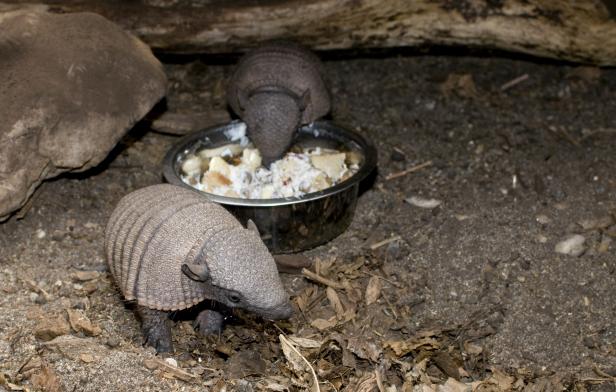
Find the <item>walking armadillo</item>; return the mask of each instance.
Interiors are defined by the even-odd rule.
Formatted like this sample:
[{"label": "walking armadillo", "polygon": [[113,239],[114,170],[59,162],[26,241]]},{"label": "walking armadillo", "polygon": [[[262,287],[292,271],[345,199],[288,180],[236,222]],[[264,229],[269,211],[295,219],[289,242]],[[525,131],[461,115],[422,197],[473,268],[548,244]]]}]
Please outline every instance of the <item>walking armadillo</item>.
[{"label": "walking armadillo", "polygon": [[[105,247],[107,260],[111,273],[126,299],[136,301],[138,313],[142,320],[142,329],[148,344],[154,346],[160,353],[173,351],[168,315],[172,311],[186,309],[207,299],[214,300],[231,308],[240,307],[254,312],[268,319],[282,319],[290,317],[292,308],[279,277],[274,260],[259,236],[253,223],[249,222],[247,229],[243,228],[235,218],[221,206],[208,201],[196,192],[174,185],[160,184],[138,190],[127,195],[119,203],[109,219],[105,232]],[[205,334],[220,330],[223,318],[221,314],[213,310],[202,310],[194,321],[199,333]]]},{"label": "walking armadillo", "polygon": [[242,58],[236,68],[229,84],[227,97],[230,106],[247,125],[248,135],[261,153],[264,164],[268,164],[282,155],[289,147],[298,126],[312,122],[328,113],[330,109],[330,98],[322,76],[322,66],[318,58],[310,51],[294,44],[281,42],[267,44],[248,53]]}]

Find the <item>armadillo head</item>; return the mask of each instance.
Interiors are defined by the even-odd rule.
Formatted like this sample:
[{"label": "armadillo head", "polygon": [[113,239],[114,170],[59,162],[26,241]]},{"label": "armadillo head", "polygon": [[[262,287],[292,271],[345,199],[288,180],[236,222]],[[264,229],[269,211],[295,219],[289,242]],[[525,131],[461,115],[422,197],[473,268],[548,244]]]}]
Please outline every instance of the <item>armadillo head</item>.
[{"label": "armadillo head", "polygon": [[301,116],[301,105],[298,98],[284,91],[264,91],[253,94],[247,101],[243,118],[247,125],[249,137],[262,154],[263,162],[267,167],[273,161],[279,159],[291,145],[295,132],[300,124]]},{"label": "armadillo head", "polygon": [[230,307],[242,308],[253,312],[271,320],[289,318],[293,311],[288,296],[282,284],[273,258],[255,230],[240,227],[217,233],[203,255],[203,262],[195,264],[184,264],[182,270],[191,279],[201,281],[211,286],[211,291],[216,300]]}]

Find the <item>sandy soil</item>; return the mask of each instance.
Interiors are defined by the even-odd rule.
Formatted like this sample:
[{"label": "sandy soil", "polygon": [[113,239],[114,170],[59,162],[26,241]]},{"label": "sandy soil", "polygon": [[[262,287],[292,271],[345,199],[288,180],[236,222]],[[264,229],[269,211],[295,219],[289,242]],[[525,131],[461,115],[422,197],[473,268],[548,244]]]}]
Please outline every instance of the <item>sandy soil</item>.
[{"label": "sandy soil", "polygon": [[[129,304],[125,304],[108,273],[102,251],[104,225],[115,204],[125,193],[161,181],[160,161],[176,138],[149,132],[146,123],[138,125],[103,165],[85,174],[66,176],[42,185],[24,219],[13,218],[0,227],[0,390],[126,391],[131,390],[304,390],[314,382],[310,363],[322,391],[408,391],[448,383],[439,390],[460,390],[483,381],[481,389],[566,388],[612,391],[616,388],[616,231],[616,71],[493,57],[392,54],[325,61],[334,100],[333,120],[353,128],[373,139],[379,151],[379,172],[372,187],[362,194],[351,229],[330,243],[306,253],[320,274],[346,286],[333,290],[294,274],[282,276],[298,310],[291,321],[268,323],[240,311],[221,336],[201,338],[194,334],[189,320],[177,320],[174,330],[176,368],[142,345],[141,331]],[[224,86],[231,68],[205,60],[166,64],[171,81],[167,106],[172,110],[197,110],[201,107],[224,108]],[[556,244],[574,234],[584,236],[583,254],[576,256],[555,253]],[[309,339],[296,341],[295,347],[304,358],[284,355],[279,335]],[[413,196],[442,202],[432,209],[417,207],[407,200]],[[388,175],[430,161],[421,169],[393,179]],[[504,84],[521,76],[523,81],[503,90]]]}]

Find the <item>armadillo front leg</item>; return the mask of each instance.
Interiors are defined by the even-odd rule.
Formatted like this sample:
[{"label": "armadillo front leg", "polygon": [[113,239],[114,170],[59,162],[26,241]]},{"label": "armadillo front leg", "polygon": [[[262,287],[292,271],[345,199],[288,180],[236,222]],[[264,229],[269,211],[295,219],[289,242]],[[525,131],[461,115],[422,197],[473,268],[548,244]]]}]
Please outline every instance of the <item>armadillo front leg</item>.
[{"label": "armadillo front leg", "polygon": [[168,312],[150,309],[142,306],[137,306],[137,312],[142,322],[142,331],[145,338],[145,343],[155,348],[157,352],[161,353],[166,352],[172,352],[173,350],[170,325],[169,326]]},{"label": "armadillo front leg", "polygon": [[219,334],[222,330],[224,320],[224,316],[220,313],[209,309],[207,309],[200,312],[196,318],[193,325],[199,335],[203,336]]}]

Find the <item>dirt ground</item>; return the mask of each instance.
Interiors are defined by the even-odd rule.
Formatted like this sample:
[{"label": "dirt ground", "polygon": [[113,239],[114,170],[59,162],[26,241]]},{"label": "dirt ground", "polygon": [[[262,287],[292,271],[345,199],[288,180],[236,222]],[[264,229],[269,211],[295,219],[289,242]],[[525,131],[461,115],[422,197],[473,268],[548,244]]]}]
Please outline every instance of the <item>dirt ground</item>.
[{"label": "dirt ground", "polygon": [[[332,119],[373,139],[379,152],[378,174],[373,185],[361,195],[352,225],[341,237],[306,253],[318,273],[344,286],[332,289],[297,275],[282,275],[297,310],[291,321],[271,323],[239,311],[220,337],[200,338],[194,334],[189,320],[176,320],[174,335],[175,352],[167,363],[146,347],[130,305],[124,303],[109,274],[103,256],[103,228],[114,206],[127,192],[161,181],[161,159],[176,137],[148,132],[147,123],[138,125],[103,165],[87,173],[67,176],[43,184],[23,220],[14,217],[0,227],[0,390],[131,391],[205,390],[250,391],[341,391],[408,391],[523,390],[616,390],[616,81],[616,69],[598,69],[503,56],[391,53],[327,59],[325,65],[334,101]],[[179,111],[224,107],[224,86],[232,68],[217,59],[193,59],[165,64],[170,78],[169,109]],[[555,245],[576,233],[584,237],[583,253],[578,256],[556,253]],[[441,201],[435,208],[417,207],[416,198]],[[394,178],[388,176],[425,163],[420,169]]]}]

